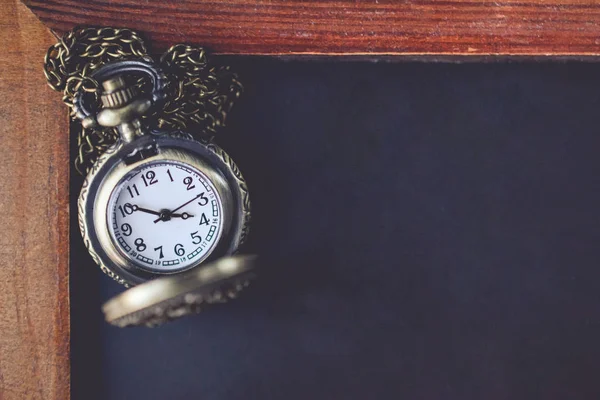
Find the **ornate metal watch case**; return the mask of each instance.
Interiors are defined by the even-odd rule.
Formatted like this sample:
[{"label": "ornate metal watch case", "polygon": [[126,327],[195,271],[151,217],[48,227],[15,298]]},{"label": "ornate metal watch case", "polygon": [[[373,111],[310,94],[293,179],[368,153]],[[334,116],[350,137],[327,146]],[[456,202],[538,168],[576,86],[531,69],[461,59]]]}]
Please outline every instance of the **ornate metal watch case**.
[{"label": "ornate metal watch case", "polygon": [[[97,125],[116,128],[121,139],[101,155],[85,179],[78,202],[79,225],[85,244],[94,260],[105,273],[126,286],[134,285],[166,275],[175,275],[197,268],[200,264],[233,254],[243,242],[248,232],[250,217],[250,202],[246,184],[237,166],[223,150],[214,144],[186,139],[181,132],[147,131],[138,119],[151,108],[160,107],[164,97],[164,76],[154,64],[143,61],[123,61],[107,64],[94,72],[93,77],[103,85],[102,110],[96,112],[83,91],[75,96],[73,104],[77,116],[85,127]],[[203,183],[207,189],[201,194],[194,194],[185,205],[196,200],[208,210],[208,218],[203,212],[200,224],[206,221],[206,234],[200,235],[197,230],[186,235],[190,247],[189,251],[180,243],[166,250],[159,246],[148,256],[150,249],[141,237],[132,242],[132,226],[120,217],[118,209],[124,218],[142,211],[156,214],[153,226],[150,220],[140,225],[144,230],[160,231],[161,227],[174,226],[174,218],[184,219],[192,217],[190,212],[178,213],[176,208],[149,210],[137,204],[123,203],[122,197],[141,195],[136,185],[128,186],[129,196],[123,187],[135,177],[142,175],[143,183],[156,183],[159,172],[164,175],[161,179],[173,181],[175,172],[192,174],[179,183],[180,191]],[[140,99],[133,86],[127,85],[123,77],[127,73],[144,73],[152,79],[152,99]],[[147,191],[148,202],[159,194],[168,198],[169,191]],[[178,229],[164,235],[176,236],[180,234]]]}]

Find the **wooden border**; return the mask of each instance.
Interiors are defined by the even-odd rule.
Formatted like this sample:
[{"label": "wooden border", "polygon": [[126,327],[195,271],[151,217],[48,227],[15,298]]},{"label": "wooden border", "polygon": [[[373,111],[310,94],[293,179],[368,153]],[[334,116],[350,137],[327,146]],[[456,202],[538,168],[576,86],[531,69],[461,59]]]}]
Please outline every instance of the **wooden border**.
[{"label": "wooden border", "polygon": [[[179,41],[204,45],[221,54],[295,56],[403,57],[407,59],[426,59],[483,60],[492,57],[579,58],[600,56],[600,2],[592,0],[502,0],[494,2],[478,0],[360,1],[330,1],[238,0],[201,2],[186,0],[175,2],[152,1],[141,4],[136,0],[106,0],[86,1],[64,0],[24,0],[45,24],[60,34],[77,24],[125,26],[145,32],[157,52]],[[18,0],[5,0],[0,13],[4,44],[0,82],[0,116],[0,154],[4,167],[0,176],[0,207],[4,227],[0,232],[0,398],[5,399],[69,399],[68,194],[68,121],[59,97],[47,88],[41,70],[41,61],[46,50],[55,40]]]},{"label": "wooden border", "polygon": [[39,18],[51,28],[60,33],[79,25],[128,27],[143,32],[158,52],[175,43],[201,44],[220,54],[291,56],[305,55],[324,56],[439,58],[446,59],[458,56],[463,60],[470,57],[557,57],[578,58],[600,56],[600,3],[596,0],[424,0],[408,1],[386,0],[339,1],[323,0],[219,0],[205,1],[191,0],[169,1],[153,0],[142,2],[135,0],[23,0]]},{"label": "wooden border", "polygon": [[48,88],[42,70],[42,63],[45,52],[55,39],[27,8],[16,0],[5,0],[0,13],[0,30],[3,41],[0,82],[0,116],[0,158],[3,162],[0,177],[0,214],[3,218],[0,238],[0,399],[30,399],[65,400],[69,398],[70,367],[69,358],[68,235],[68,183],[69,179],[68,124],[67,114],[59,96]]}]

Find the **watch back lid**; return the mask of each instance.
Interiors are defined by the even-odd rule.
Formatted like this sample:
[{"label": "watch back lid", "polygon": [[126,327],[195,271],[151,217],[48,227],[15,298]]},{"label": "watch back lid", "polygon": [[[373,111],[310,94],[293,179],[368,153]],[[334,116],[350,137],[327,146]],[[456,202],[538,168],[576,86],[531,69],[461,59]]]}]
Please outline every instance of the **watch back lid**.
[{"label": "watch back lid", "polygon": [[255,277],[255,263],[257,259],[257,255],[237,255],[222,258],[184,273],[156,279],[136,286],[112,298],[104,304],[102,308],[107,322],[120,327],[137,326],[156,326],[168,321],[190,314],[199,312],[211,304],[222,303],[237,296],[240,291]]}]

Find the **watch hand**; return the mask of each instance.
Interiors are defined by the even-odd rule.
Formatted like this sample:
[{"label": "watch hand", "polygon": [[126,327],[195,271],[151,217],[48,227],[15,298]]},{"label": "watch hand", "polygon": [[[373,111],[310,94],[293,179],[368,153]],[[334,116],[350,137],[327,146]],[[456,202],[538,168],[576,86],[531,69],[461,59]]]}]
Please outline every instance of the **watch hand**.
[{"label": "watch hand", "polygon": [[[197,196],[188,201],[176,208],[168,212],[168,216],[172,215],[174,212],[182,208],[195,200],[200,197],[204,194],[204,192],[197,195]],[[156,223],[163,219],[162,214],[161,217],[155,220],[154,223]]]},{"label": "watch hand", "polygon": [[200,197],[204,194],[204,192],[199,194],[198,195],[185,203],[174,209],[170,212],[172,213],[176,211],[177,211],[195,200]]},{"label": "watch hand", "polygon": [[190,218],[194,216],[190,214],[189,214],[185,212],[180,214],[176,213],[173,213],[168,216],[173,217],[178,217],[184,219],[184,220]]},{"label": "watch hand", "polygon": [[[147,209],[136,205],[132,205],[132,209],[135,213],[135,211],[139,211],[151,214],[160,216],[161,215],[165,215],[163,213]],[[172,217],[186,219],[187,219],[194,216],[186,212],[182,213],[175,213],[169,212],[168,217]]]},{"label": "watch hand", "polygon": [[132,205],[133,212],[134,211],[139,211],[155,215],[161,215],[161,213],[156,211],[151,210],[137,206],[138,205]]}]

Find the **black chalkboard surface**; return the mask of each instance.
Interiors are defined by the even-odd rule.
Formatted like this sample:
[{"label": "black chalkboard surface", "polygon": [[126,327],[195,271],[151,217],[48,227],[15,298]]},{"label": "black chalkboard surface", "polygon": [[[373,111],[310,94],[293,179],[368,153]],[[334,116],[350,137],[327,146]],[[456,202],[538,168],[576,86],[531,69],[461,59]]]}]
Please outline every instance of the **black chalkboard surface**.
[{"label": "black chalkboard surface", "polygon": [[[103,323],[100,304],[123,289],[99,272],[83,248],[72,209],[71,293],[72,309],[72,399],[287,399],[599,399],[600,383],[596,377],[600,366],[600,253],[600,200],[599,67],[594,64],[467,64],[282,62],[255,58],[227,60],[240,74],[247,91],[232,112],[228,127],[218,141],[237,161],[251,188],[254,216],[249,249],[259,253],[269,267],[239,301],[154,329],[118,329]],[[73,202],[82,181],[73,174]]]}]

